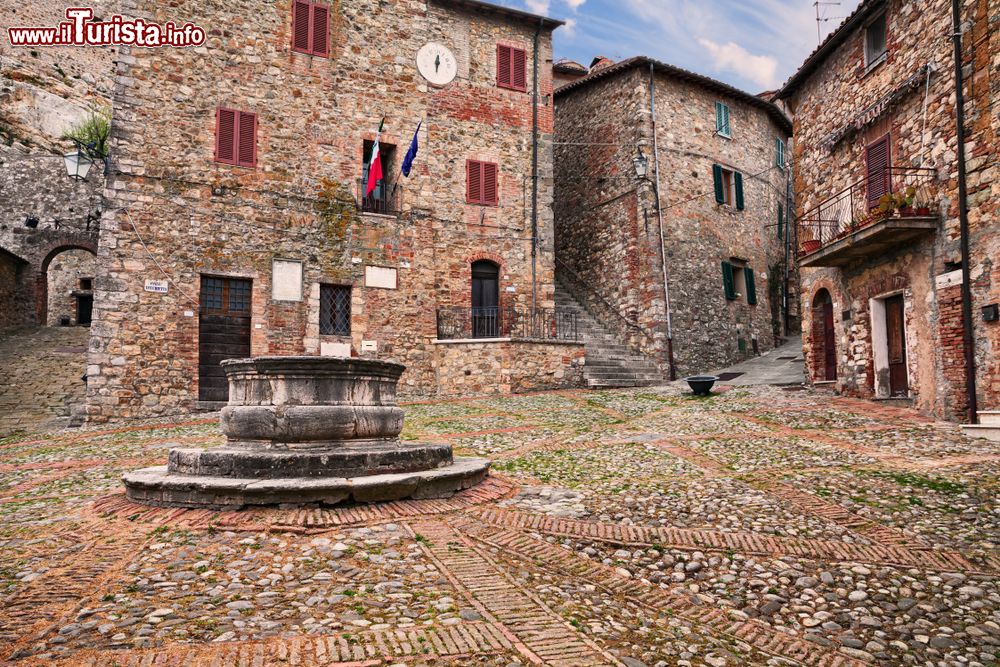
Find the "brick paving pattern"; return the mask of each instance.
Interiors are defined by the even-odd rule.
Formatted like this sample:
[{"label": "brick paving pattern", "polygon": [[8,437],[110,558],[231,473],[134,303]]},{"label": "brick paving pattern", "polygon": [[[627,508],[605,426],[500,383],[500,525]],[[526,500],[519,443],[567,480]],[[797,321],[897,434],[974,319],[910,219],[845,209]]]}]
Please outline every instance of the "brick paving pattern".
[{"label": "brick paving pattern", "polygon": [[986,441],[968,439],[953,425],[929,422],[910,411],[812,393],[731,387],[708,399],[691,399],[679,386],[595,392],[569,391],[408,405],[406,440],[449,440],[459,453],[493,457],[496,469],[486,483],[445,500],[408,501],[357,507],[263,508],[234,513],[136,506],[122,498],[121,471],[162,461],[171,446],[211,446],[221,442],[214,419],[204,417],[45,433],[47,415],[0,442],[0,597],[0,661],[17,665],[408,665],[603,665],[661,667],[677,665],[994,665],[1000,652],[1000,453]]}]

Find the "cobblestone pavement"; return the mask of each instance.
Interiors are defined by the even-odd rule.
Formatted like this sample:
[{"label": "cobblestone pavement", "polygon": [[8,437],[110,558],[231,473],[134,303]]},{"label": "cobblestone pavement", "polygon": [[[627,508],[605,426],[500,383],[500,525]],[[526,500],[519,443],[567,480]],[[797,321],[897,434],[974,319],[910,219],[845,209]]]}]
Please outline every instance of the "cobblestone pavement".
[{"label": "cobblestone pavement", "polygon": [[598,392],[575,391],[410,405],[404,437],[452,442],[458,452],[490,455],[496,467],[486,483],[447,500],[394,502],[379,506],[279,508],[232,513],[142,507],[124,500],[118,479],[123,470],[161,462],[171,446],[211,446],[222,441],[211,417],[0,439],[0,662],[18,665],[383,665],[729,666],[995,665],[1000,655],[1000,511],[997,499],[1000,452],[993,443],[965,438],[956,426],[930,422],[907,410],[801,391],[733,386],[709,398],[694,398],[672,387]]},{"label": "cobblestone pavement", "polygon": [[24,327],[0,330],[0,438],[17,432],[45,428],[59,428],[69,425],[81,416],[87,387],[81,378],[86,369],[86,353],[89,336],[89,327]]}]

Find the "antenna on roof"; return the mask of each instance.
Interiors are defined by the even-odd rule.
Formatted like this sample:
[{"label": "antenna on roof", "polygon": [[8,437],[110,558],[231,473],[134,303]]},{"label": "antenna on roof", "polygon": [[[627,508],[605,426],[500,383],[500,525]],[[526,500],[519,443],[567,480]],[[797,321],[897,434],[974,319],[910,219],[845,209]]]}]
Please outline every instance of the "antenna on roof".
[{"label": "antenna on roof", "polygon": [[817,34],[817,38],[818,44],[822,42],[821,23],[831,20],[831,18],[821,16],[821,6],[839,6],[841,2],[825,1],[818,0],[813,3],[816,10]]}]

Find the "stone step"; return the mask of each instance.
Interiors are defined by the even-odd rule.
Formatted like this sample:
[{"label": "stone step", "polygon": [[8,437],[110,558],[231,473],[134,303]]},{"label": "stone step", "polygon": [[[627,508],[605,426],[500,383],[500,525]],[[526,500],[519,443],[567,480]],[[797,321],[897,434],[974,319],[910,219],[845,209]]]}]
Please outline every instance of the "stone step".
[{"label": "stone step", "polygon": [[1000,411],[979,411],[978,414],[980,424],[985,425],[1000,426]]},{"label": "stone step", "polygon": [[983,438],[995,442],[1000,442],[1000,425],[984,424],[978,424],[974,425],[968,424],[962,426],[962,430],[967,436],[977,438]]}]

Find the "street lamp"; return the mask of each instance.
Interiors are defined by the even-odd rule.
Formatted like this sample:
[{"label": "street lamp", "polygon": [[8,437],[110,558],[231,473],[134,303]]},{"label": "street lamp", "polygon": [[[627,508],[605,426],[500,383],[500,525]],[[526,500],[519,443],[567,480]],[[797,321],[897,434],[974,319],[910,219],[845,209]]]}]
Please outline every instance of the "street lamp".
[{"label": "street lamp", "polygon": [[85,180],[94,161],[88,156],[84,154],[79,143],[77,143],[76,151],[64,155],[64,159],[67,172],[70,177],[76,180]]},{"label": "street lamp", "polygon": [[641,181],[647,177],[649,164],[648,158],[643,154],[641,146],[638,146],[638,154],[633,160],[634,168],[637,176]]}]

